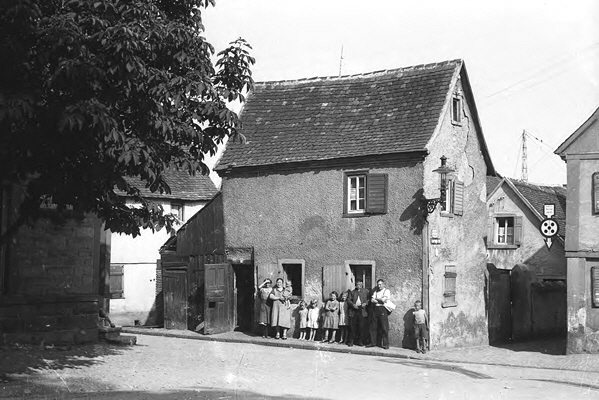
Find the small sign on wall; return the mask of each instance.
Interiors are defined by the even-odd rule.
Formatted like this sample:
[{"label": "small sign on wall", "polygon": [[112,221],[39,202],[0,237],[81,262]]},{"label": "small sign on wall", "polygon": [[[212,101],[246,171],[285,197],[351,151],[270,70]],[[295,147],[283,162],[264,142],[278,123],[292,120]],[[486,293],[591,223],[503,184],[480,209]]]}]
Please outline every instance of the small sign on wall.
[{"label": "small sign on wall", "polygon": [[592,176],[592,214],[595,215],[599,215],[599,172],[595,172]]}]

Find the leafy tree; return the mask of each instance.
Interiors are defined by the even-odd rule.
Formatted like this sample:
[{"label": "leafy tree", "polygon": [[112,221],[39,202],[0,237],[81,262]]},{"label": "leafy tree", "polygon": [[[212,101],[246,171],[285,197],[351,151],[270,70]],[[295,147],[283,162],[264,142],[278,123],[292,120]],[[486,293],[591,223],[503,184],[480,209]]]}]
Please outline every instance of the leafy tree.
[{"label": "leafy tree", "polygon": [[[238,116],[227,108],[227,102],[244,101],[243,94],[252,87],[250,46],[241,38],[217,55],[217,61],[213,65],[214,47],[203,38],[202,10],[216,1],[207,0],[2,0],[0,11],[0,183],[21,189],[20,222],[35,219],[44,203],[50,201],[61,210],[69,208],[82,212],[92,212],[104,220],[107,228],[136,236],[144,228],[171,227],[175,217],[164,214],[161,207],[143,198],[132,182],[141,182],[152,190],[162,193],[171,191],[163,178],[167,168],[183,169],[192,174],[209,172],[204,160],[206,154],[214,155],[223,138],[237,136],[240,123]],[[143,206],[137,208],[127,207],[122,196],[125,192]]]}]

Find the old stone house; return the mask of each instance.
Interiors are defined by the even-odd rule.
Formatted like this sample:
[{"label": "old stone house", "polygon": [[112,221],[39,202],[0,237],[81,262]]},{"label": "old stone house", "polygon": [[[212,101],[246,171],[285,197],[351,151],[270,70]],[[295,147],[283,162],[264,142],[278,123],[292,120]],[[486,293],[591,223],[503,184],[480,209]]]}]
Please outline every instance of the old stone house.
[{"label": "old stone house", "polygon": [[[164,229],[153,232],[149,229],[145,229],[135,238],[129,235],[111,233],[111,245],[109,291],[109,307],[111,319],[117,324],[125,326],[142,325],[163,325],[163,319],[161,266],[158,262],[160,258],[159,249],[171,235]],[[139,183],[142,196],[150,201],[160,204],[166,213],[172,213],[178,217],[180,226],[196,213],[217,193],[217,189],[208,176],[199,174],[192,176],[186,171],[168,170],[165,174],[165,180],[171,189],[171,193],[152,192]],[[133,199],[127,199],[128,204],[133,204]]]},{"label": "old stone house", "polygon": [[[244,142],[230,142],[216,170],[222,178],[222,206],[224,218],[224,242],[226,262],[219,285],[243,298],[254,296],[257,284],[267,277],[292,280],[295,299],[328,298],[329,291],[352,289],[358,276],[371,288],[380,277],[385,280],[397,308],[390,316],[390,345],[412,347],[410,311],[415,300],[422,300],[430,316],[430,342],[432,347],[451,347],[486,343],[488,339],[484,297],[484,284],[486,265],[486,174],[495,174],[484,139],[464,61],[454,60],[444,62],[348,76],[257,83],[242,112]],[[221,297],[212,307],[221,307],[231,329],[235,326],[234,298]],[[444,181],[440,177],[440,159],[445,156],[449,173]],[[235,277],[241,277],[246,284],[237,285]]]},{"label": "old stone house", "polygon": [[[565,224],[566,220],[566,189],[561,186],[538,185],[508,178],[498,179],[490,176],[487,180],[488,197],[487,249],[489,304],[489,333],[491,342],[511,340],[524,340],[547,336],[565,336],[566,324],[566,261],[564,249]],[[554,210],[552,217],[561,228],[556,236],[550,241],[540,231],[541,222],[546,219],[544,205],[552,205]]]},{"label": "old stone house", "polygon": [[[101,306],[104,289],[100,274],[107,266],[109,254],[109,238],[100,220],[90,215],[81,215],[72,211],[59,212],[50,205],[41,211],[41,216],[34,225],[22,225],[0,249],[0,342],[28,342],[37,344],[94,342],[98,340],[98,311]],[[13,224],[18,217],[19,193],[15,187],[2,187],[0,194],[0,232],[5,233]]]},{"label": "old stone house", "polygon": [[567,260],[567,322],[568,344],[568,353],[599,352],[599,185],[599,108],[554,151],[567,163],[567,210],[565,248],[565,253]]}]

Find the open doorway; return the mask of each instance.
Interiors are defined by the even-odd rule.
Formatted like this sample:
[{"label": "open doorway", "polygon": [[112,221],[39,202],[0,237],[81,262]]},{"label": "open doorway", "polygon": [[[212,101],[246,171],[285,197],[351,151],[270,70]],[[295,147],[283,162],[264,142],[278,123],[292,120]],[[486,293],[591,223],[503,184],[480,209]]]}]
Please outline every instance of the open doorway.
[{"label": "open doorway", "polygon": [[254,290],[255,285],[254,280],[254,267],[250,264],[233,264],[233,269],[235,277],[235,301],[236,317],[235,330],[244,331],[251,331],[254,317]]}]

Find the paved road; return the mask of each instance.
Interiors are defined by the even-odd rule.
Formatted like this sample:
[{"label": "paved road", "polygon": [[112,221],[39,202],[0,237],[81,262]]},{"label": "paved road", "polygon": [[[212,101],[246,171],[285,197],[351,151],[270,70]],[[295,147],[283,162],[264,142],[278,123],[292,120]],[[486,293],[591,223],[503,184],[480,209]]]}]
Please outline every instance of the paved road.
[{"label": "paved road", "polygon": [[53,349],[40,351],[36,349],[0,350],[0,398],[87,399],[334,399],[374,398],[397,399],[408,398],[431,399],[599,399],[599,372],[562,371],[467,364],[456,364],[275,347],[148,336],[138,336],[138,346],[128,348],[98,345],[70,350]]}]

